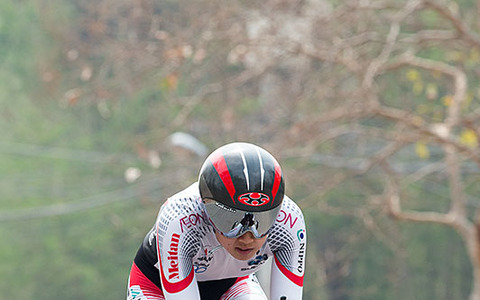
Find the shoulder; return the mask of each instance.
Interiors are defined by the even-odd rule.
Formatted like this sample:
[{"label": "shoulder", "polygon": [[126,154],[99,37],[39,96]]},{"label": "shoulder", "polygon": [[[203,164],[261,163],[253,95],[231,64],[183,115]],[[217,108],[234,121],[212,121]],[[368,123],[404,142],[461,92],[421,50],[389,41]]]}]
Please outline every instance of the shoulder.
[{"label": "shoulder", "polygon": [[304,218],[303,213],[299,206],[292,200],[287,196],[285,196],[281,209],[276,219],[275,225],[277,226],[280,225],[284,227],[292,229],[300,226],[304,226]]},{"label": "shoulder", "polygon": [[200,200],[200,196],[197,181],[186,188],[178,192],[166,200],[163,206],[170,205],[185,206],[197,202]]},{"label": "shoulder", "polygon": [[299,206],[292,200],[289,197],[285,196],[281,209],[278,215],[269,235],[268,240],[270,247],[274,252],[284,248],[294,249],[298,248],[299,243],[304,242],[306,237],[305,224],[304,216]]},{"label": "shoulder", "polygon": [[198,211],[202,210],[200,197],[198,189],[198,184],[194,183],[185,189],[175,194],[167,199],[160,208],[159,215],[160,216],[164,215],[173,218],[186,214],[188,214],[194,211]]},{"label": "shoulder", "polygon": [[157,219],[157,224],[160,230],[165,230],[168,228],[175,228],[175,231],[182,233],[187,230],[195,228],[206,221],[206,218],[202,203],[198,189],[198,183],[194,183],[185,189],[179,192],[167,199],[160,209]]}]

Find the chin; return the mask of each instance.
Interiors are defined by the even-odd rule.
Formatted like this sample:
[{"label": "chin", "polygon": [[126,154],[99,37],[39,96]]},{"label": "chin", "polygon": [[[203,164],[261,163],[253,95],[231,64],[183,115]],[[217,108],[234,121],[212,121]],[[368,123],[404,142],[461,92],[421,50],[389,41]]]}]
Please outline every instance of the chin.
[{"label": "chin", "polygon": [[249,253],[238,253],[238,251],[236,250],[234,250],[234,253],[231,253],[233,257],[239,260],[245,261],[248,260],[252,259],[257,251],[252,249]]}]

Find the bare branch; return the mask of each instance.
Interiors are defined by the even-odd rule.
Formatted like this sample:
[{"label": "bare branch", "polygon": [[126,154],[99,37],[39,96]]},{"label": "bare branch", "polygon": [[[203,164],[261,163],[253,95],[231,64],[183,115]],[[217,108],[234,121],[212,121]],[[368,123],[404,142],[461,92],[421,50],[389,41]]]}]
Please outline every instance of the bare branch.
[{"label": "bare branch", "polygon": [[445,145],[444,150],[446,155],[445,162],[446,160],[448,178],[449,178],[450,195],[451,203],[451,212],[456,215],[459,215],[463,217],[466,217],[465,197],[464,190],[461,178],[461,173],[459,164],[458,159],[456,153],[456,149],[450,145]]},{"label": "bare branch", "polygon": [[382,168],[386,171],[387,175],[385,178],[386,184],[386,188],[384,192],[384,197],[386,198],[388,210],[391,216],[397,219],[409,221],[420,222],[440,223],[442,224],[451,225],[454,220],[451,215],[441,213],[433,212],[404,211],[401,206],[401,201],[399,184],[394,173],[386,163],[382,163]]},{"label": "bare branch", "polygon": [[372,168],[377,165],[384,163],[385,160],[390,157],[399,150],[405,145],[405,142],[401,141],[397,141],[392,143],[383,148],[374,155],[362,169],[360,173],[365,173]]},{"label": "bare branch", "polygon": [[426,42],[435,41],[447,41],[455,39],[458,37],[455,31],[449,30],[422,30],[410,35],[409,35],[399,40],[398,42],[411,44],[416,45]]},{"label": "bare branch", "polygon": [[465,117],[463,118],[463,122],[467,123],[465,124],[472,123],[476,122],[480,120],[480,108],[477,108],[477,109],[471,112]]},{"label": "bare branch", "polygon": [[439,72],[453,77],[455,86],[454,89],[453,102],[449,109],[449,114],[445,124],[449,127],[449,129],[457,123],[460,104],[465,98],[467,87],[467,78],[465,72],[455,67],[443,62],[417,57],[408,52],[399,57],[395,62],[385,67],[383,71],[390,70],[405,65],[409,65],[419,67],[427,70]]},{"label": "bare branch", "polygon": [[206,86],[202,86],[196,94],[189,98],[185,105],[184,105],[182,109],[175,118],[172,123],[174,127],[180,126],[184,123],[188,116],[195,107],[208,95],[212,93],[216,93],[222,91],[222,86],[218,83],[214,83]]},{"label": "bare branch", "polygon": [[480,47],[480,37],[471,30],[466,23],[462,20],[461,16],[454,15],[446,6],[440,4],[436,1],[432,0],[425,0],[425,5],[426,5],[436,11],[450,21],[455,28],[461,36],[465,38],[467,42],[476,47]]},{"label": "bare branch", "polygon": [[441,162],[436,162],[438,163],[432,163],[420,169],[414,173],[405,178],[403,181],[407,183],[413,183],[418,181],[430,174],[441,171],[441,170],[445,169],[445,165]]},{"label": "bare branch", "polygon": [[440,132],[436,130],[434,126],[430,126],[421,118],[407,111],[402,110],[383,106],[375,108],[373,114],[397,121],[408,126],[417,130],[424,135],[430,137],[435,141],[436,141],[440,144],[451,145],[455,147],[459,153],[465,153],[469,159],[471,159],[480,166],[480,153],[479,149],[470,148],[460,143],[451,137],[444,135]]},{"label": "bare branch", "polygon": [[338,63],[344,66],[349,70],[354,73],[360,73],[362,69],[361,65],[354,59],[350,59],[341,54],[341,52],[333,46],[333,49],[320,49],[305,45],[299,45],[298,49],[299,53],[300,53],[310,58],[322,61],[330,62],[334,63]]},{"label": "bare branch", "polygon": [[380,69],[388,60],[393,50],[398,37],[400,32],[400,24],[404,18],[411,14],[414,11],[423,3],[419,0],[410,0],[405,6],[399,13],[395,15],[394,19],[390,27],[390,30],[386,38],[385,44],[379,56],[371,62],[366,71],[362,85],[364,89],[368,90],[372,87],[373,81],[375,77],[378,73]]}]

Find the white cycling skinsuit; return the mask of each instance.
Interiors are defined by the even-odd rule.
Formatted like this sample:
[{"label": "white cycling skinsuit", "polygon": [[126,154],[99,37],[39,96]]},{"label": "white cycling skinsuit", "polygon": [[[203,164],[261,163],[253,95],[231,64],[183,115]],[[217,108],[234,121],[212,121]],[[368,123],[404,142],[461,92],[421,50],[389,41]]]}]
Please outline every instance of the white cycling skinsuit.
[{"label": "white cycling skinsuit", "polygon": [[286,195],[280,211],[264,245],[251,259],[245,261],[237,260],[226,251],[217,240],[213,227],[210,223],[204,209],[204,205],[199,195],[198,182],[194,184],[170,198],[162,205],[155,225],[146,236],[136,255],[129,277],[127,300],[161,299],[172,300],[208,300],[212,299],[231,300],[262,300],[267,299],[254,274],[268,259],[273,258],[271,273],[270,300],[297,300],[302,298],[303,280],[305,267],[306,239],[305,222],[300,208]]}]

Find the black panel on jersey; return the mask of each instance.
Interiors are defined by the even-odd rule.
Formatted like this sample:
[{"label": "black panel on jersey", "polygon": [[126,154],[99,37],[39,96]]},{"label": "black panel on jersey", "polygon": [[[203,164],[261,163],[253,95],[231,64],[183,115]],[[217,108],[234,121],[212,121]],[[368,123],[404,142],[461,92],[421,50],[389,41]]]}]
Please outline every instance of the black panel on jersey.
[{"label": "black panel on jersey", "polygon": [[237,278],[229,278],[227,279],[215,280],[202,282],[198,282],[200,294],[202,300],[217,300],[236,282]]},{"label": "black panel on jersey", "polygon": [[147,251],[144,250],[144,245],[142,244],[139,248],[136,255],[134,259],[134,263],[145,276],[153,283],[161,289],[161,287],[159,271],[154,265],[157,261],[152,261],[147,254]]}]

